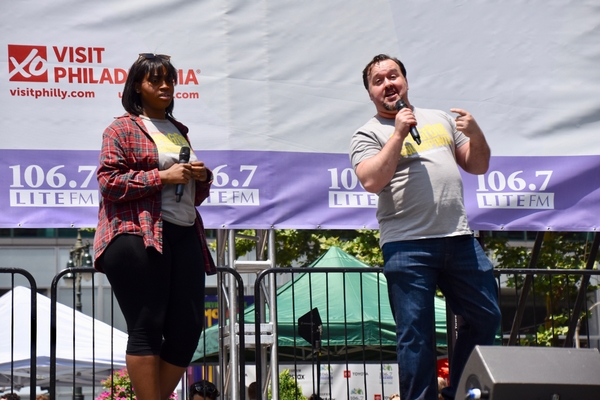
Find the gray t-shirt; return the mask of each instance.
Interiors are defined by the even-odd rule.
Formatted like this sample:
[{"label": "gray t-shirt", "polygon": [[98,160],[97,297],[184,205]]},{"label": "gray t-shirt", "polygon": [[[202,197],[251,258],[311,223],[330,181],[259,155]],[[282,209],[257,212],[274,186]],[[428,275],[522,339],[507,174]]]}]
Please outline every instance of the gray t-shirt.
[{"label": "gray t-shirt", "polygon": [[[186,139],[179,131],[173,123],[166,119],[154,119],[144,116],[140,116],[142,119],[146,128],[156,145],[159,155],[159,170],[167,170],[174,164],[179,162],[179,154],[182,146],[190,147]],[[180,202],[176,202],[176,184],[165,184],[162,191],[162,203],[161,210],[163,220],[182,226],[190,226],[194,225],[196,216],[196,210],[194,205],[195,187],[195,180],[191,178],[187,185],[184,185],[184,191],[182,196]],[[190,154],[189,162],[197,161],[197,157],[191,149]]]},{"label": "gray t-shirt", "polygon": [[[467,143],[470,139],[457,130],[453,118],[442,111],[415,108],[414,113],[418,123],[417,128],[423,142],[418,146],[409,134],[405,140],[393,178],[379,193],[377,216],[380,227],[380,245],[390,242],[398,241],[455,236],[471,233],[468,223],[464,205],[462,181],[455,156],[455,149]],[[395,120],[375,116],[355,132],[351,141],[350,159],[354,168],[362,161],[374,156],[381,150],[393,133]]]}]

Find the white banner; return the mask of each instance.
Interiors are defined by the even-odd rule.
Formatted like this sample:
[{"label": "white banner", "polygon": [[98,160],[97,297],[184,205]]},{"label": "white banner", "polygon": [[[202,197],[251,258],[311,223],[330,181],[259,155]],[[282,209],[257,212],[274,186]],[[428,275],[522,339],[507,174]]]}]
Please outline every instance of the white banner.
[{"label": "white banner", "polygon": [[[317,386],[320,397],[324,400],[388,400],[394,394],[399,393],[399,381],[398,364],[392,363],[360,364],[356,363],[342,364],[324,363],[317,368],[316,364],[279,364],[279,373],[288,370],[291,377],[296,380],[302,390],[302,394],[307,398],[317,393]],[[251,365],[245,368],[245,380],[247,386],[256,379],[255,367]],[[247,388],[240,388],[240,390],[247,390]]]},{"label": "white banner", "polygon": [[[599,155],[600,105],[600,51],[596,35],[600,9],[591,1],[520,0],[511,3],[417,0],[323,1],[318,0],[146,1],[93,0],[82,2],[36,0],[6,3],[1,14],[0,95],[4,131],[0,147],[0,227],[43,227],[96,226],[97,199],[95,176],[88,180],[92,165],[96,167],[102,132],[122,110],[120,95],[129,67],[141,52],[169,54],[179,73],[174,116],[189,127],[192,146],[222,177],[211,196],[208,227],[349,228],[375,227],[373,197],[357,187],[347,156],[351,134],[376,112],[362,84],[362,68],[379,52],[399,57],[407,67],[411,102],[421,108],[463,108],[471,112],[485,131],[494,157],[507,157],[512,170],[500,171],[505,176],[533,169],[531,156],[544,157],[544,162],[555,163],[553,171],[575,184],[578,177],[600,167],[600,158],[585,159],[585,170],[579,158]],[[468,213],[478,228],[481,214],[497,203],[501,213],[487,215],[480,225],[492,229],[533,229],[594,230],[600,223],[595,179],[584,181],[586,201],[560,200],[572,194],[574,186],[551,187],[553,212],[506,213],[507,205],[466,187],[465,194],[469,201]],[[574,223],[572,215],[584,216],[585,223]],[[537,196],[540,185],[527,193]],[[521,194],[511,191],[514,201]],[[359,213],[359,220],[346,217]]]}]

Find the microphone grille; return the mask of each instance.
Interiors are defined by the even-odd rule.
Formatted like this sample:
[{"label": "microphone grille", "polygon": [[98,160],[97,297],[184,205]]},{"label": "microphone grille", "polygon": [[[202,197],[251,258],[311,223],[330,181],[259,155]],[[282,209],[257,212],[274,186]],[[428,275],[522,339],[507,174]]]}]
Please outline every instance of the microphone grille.
[{"label": "microphone grille", "polygon": [[180,156],[185,156],[189,157],[190,153],[190,148],[186,146],[182,146],[180,150]]},{"label": "microphone grille", "polygon": [[179,162],[182,163],[186,163],[189,161],[190,155],[190,148],[186,146],[182,146],[184,147],[181,147],[179,155]]}]

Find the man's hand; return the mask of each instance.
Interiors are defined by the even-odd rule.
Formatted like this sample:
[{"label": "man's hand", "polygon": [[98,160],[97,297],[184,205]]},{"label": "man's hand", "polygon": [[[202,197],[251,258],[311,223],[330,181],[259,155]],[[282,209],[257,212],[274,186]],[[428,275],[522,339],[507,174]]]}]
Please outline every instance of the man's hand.
[{"label": "man's hand", "polygon": [[394,133],[399,135],[399,137],[403,140],[408,136],[411,127],[417,125],[417,121],[412,110],[407,107],[398,111],[395,118],[395,131]]},{"label": "man's hand", "polygon": [[466,136],[470,137],[478,134],[483,135],[483,133],[473,116],[465,110],[456,108],[449,109],[451,112],[459,114],[455,119],[456,126],[457,130],[463,132]]},{"label": "man's hand", "polygon": [[458,164],[467,172],[474,174],[483,174],[488,171],[491,152],[486,140],[483,132],[471,114],[462,109],[452,108],[451,112],[459,114],[455,119],[457,130],[463,132],[466,136],[470,138],[470,141],[456,149],[456,159]]}]

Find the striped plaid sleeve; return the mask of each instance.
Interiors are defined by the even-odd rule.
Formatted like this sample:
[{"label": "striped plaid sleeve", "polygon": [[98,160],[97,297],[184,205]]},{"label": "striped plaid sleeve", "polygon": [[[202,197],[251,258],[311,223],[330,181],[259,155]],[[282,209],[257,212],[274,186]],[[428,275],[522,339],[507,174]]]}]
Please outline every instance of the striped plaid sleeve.
[{"label": "striped plaid sleeve", "polygon": [[128,121],[119,120],[115,122],[104,131],[100,156],[100,163],[97,175],[100,189],[102,196],[108,200],[116,202],[135,200],[149,196],[162,189],[162,184],[159,176],[158,165],[154,168],[148,168],[147,159],[151,158],[154,150],[152,142]]}]

